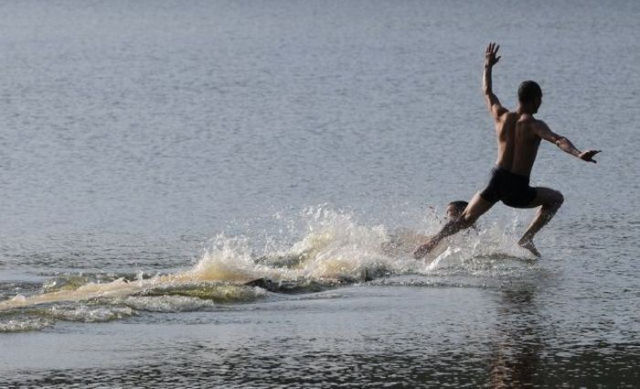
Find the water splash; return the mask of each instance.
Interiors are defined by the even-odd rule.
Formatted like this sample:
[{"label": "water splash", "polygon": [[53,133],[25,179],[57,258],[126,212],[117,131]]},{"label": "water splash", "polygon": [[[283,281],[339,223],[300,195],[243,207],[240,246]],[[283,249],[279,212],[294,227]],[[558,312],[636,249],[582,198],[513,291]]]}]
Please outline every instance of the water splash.
[{"label": "water splash", "polygon": [[[0,312],[26,308],[46,304],[54,304],[46,318],[58,320],[85,321],[110,320],[132,315],[139,310],[170,312],[211,308],[215,304],[253,301],[267,296],[267,291],[285,293],[311,292],[349,283],[369,281],[380,277],[413,274],[431,276],[439,276],[463,272],[467,274],[488,274],[499,270],[505,258],[522,257],[524,253],[515,243],[513,230],[497,224],[483,230],[470,230],[444,240],[428,258],[418,261],[412,258],[412,250],[428,237],[423,232],[404,229],[389,231],[382,225],[369,226],[356,222],[352,214],[319,207],[305,210],[303,214],[304,224],[293,244],[276,249],[273,242],[262,248],[262,254],[248,237],[229,237],[222,234],[215,237],[198,262],[191,268],[178,272],[150,277],[142,274],[120,275],[107,281],[104,276],[70,275],[49,281],[43,285],[42,293],[29,296],[18,295],[11,299],[0,301]],[[70,309],[56,308],[55,303],[105,301],[122,307],[104,310],[78,305]],[[438,226],[428,225],[431,230]]]}]

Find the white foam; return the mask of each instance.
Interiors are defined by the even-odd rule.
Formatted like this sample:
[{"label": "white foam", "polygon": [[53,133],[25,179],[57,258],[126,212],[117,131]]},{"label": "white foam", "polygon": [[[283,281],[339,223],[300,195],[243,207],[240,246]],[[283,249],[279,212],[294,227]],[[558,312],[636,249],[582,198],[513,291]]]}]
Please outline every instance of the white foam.
[{"label": "white foam", "polygon": [[139,311],[162,312],[171,312],[194,311],[210,308],[216,305],[212,300],[204,300],[199,298],[183,296],[131,296],[117,302]]},{"label": "white foam", "polygon": [[[189,287],[195,283],[225,283],[231,285],[240,285],[259,278],[264,278],[274,281],[301,282],[313,281],[322,282],[340,280],[365,280],[382,275],[420,274],[427,275],[437,274],[451,270],[484,271],[488,261],[484,261],[480,266],[473,259],[498,253],[514,257],[522,256],[524,251],[516,245],[511,228],[495,224],[489,228],[479,231],[470,230],[444,240],[430,257],[425,260],[414,260],[411,255],[414,246],[427,237],[419,232],[404,233],[405,242],[401,250],[385,250],[385,243],[392,238],[383,225],[368,226],[357,223],[352,214],[321,208],[315,208],[304,211],[305,228],[300,233],[301,238],[287,248],[269,252],[259,260],[252,253],[257,250],[246,237],[228,237],[223,234],[218,235],[200,260],[190,270],[144,279],[139,275],[136,281],[128,281],[122,278],[106,283],[90,282],[74,289],[64,289],[28,297],[18,295],[12,299],[0,302],[0,311],[24,306],[65,301],[82,301],[100,298],[125,298],[155,289]],[[166,303],[159,303],[160,309],[173,309],[168,299]],[[259,297],[255,294],[237,299]],[[152,310],[154,300],[148,299]],[[204,298],[216,299],[213,295]],[[241,293],[237,290],[228,293]]]},{"label": "white foam", "polygon": [[52,325],[53,325],[53,321],[48,319],[40,318],[22,318],[19,320],[14,320],[0,321],[0,333],[24,332],[31,331],[36,331]]},{"label": "white foam", "polygon": [[85,305],[78,305],[80,306],[68,307],[59,307],[53,306],[46,311],[46,314],[57,320],[84,322],[106,322],[131,316],[135,314],[134,310],[129,307],[93,307]]}]

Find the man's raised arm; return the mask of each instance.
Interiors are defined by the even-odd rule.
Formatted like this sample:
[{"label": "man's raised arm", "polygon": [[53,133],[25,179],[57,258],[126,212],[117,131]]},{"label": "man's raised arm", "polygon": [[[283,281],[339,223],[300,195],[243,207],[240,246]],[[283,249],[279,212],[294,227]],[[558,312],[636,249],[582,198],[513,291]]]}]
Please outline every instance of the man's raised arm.
[{"label": "man's raised arm", "polygon": [[501,57],[496,55],[500,46],[494,43],[490,43],[485,52],[485,57],[483,79],[483,90],[488,108],[494,120],[498,121],[500,117],[508,111],[501,104],[499,100],[492,90],[492,67],[498,62]]},{"label": "man's raised arm", "polygon": [[591,158],[601,151],[599,150],[589,150],[582,152],[574,146],[570,140],[553,132],[543,121],[537,120],[533,127],[534,132],[541,138],[555,144],[562,150],[565,152],[583,160],[589,162],[598,163]]}]

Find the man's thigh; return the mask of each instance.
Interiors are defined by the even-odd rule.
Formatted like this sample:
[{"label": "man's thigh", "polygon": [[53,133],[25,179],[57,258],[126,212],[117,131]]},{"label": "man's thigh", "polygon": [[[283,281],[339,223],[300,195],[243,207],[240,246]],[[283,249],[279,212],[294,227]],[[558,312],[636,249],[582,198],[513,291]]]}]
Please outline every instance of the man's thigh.
[{"label": "man's thigh", "polygon": [[473,196],[473,197],[463,212],[462,216],[466,221],[475,222],[480,216],[488,211],[495,203],[486,200],[480,195],[480,191]]},{"label": "man's thigh", "polygon": [[545,187],[535,187],[536,195],[534,199],[528,204],[522,208],[534,208],[545,205],[552,205],[564,202],[563,201],[563,197],[561,193],[557,190]]}]

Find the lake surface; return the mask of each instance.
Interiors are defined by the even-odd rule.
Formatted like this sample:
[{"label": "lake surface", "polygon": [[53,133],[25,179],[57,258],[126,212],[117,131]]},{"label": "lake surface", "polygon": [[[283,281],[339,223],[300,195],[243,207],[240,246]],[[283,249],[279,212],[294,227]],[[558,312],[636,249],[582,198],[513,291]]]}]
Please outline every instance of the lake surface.
[{"label": "lake surface", "polygon": [[[404,387],[637,387],[640,382],[640,246],[640,164],[636,155],[640,142],[640,3],[635,1],[478,1],[273,1],[25,1],[0,3],[0,107],[0,386]],[[535,240],[543,258],[536,261],[515,244],[535,212],[496,205],[472,230],[450,239],[428,261],[414,261],[407,248],[388,251],[388,243],[399,236],[434,233],[442,225],[445,206],[451,200],[467,200],[485,184],[495,159],[495,138],[481,92],[483,53],[488,41],[499,41],[503,58],[494,70],[494,90],[506,107],[515,108],[516,90],[522,79],[538,80],[545,96],[538,117],[583,149],[602,149],[597,165],[584,163],[544,143],[532,174],[532,184],[559,189],[565,197],[563,208]]]}]

